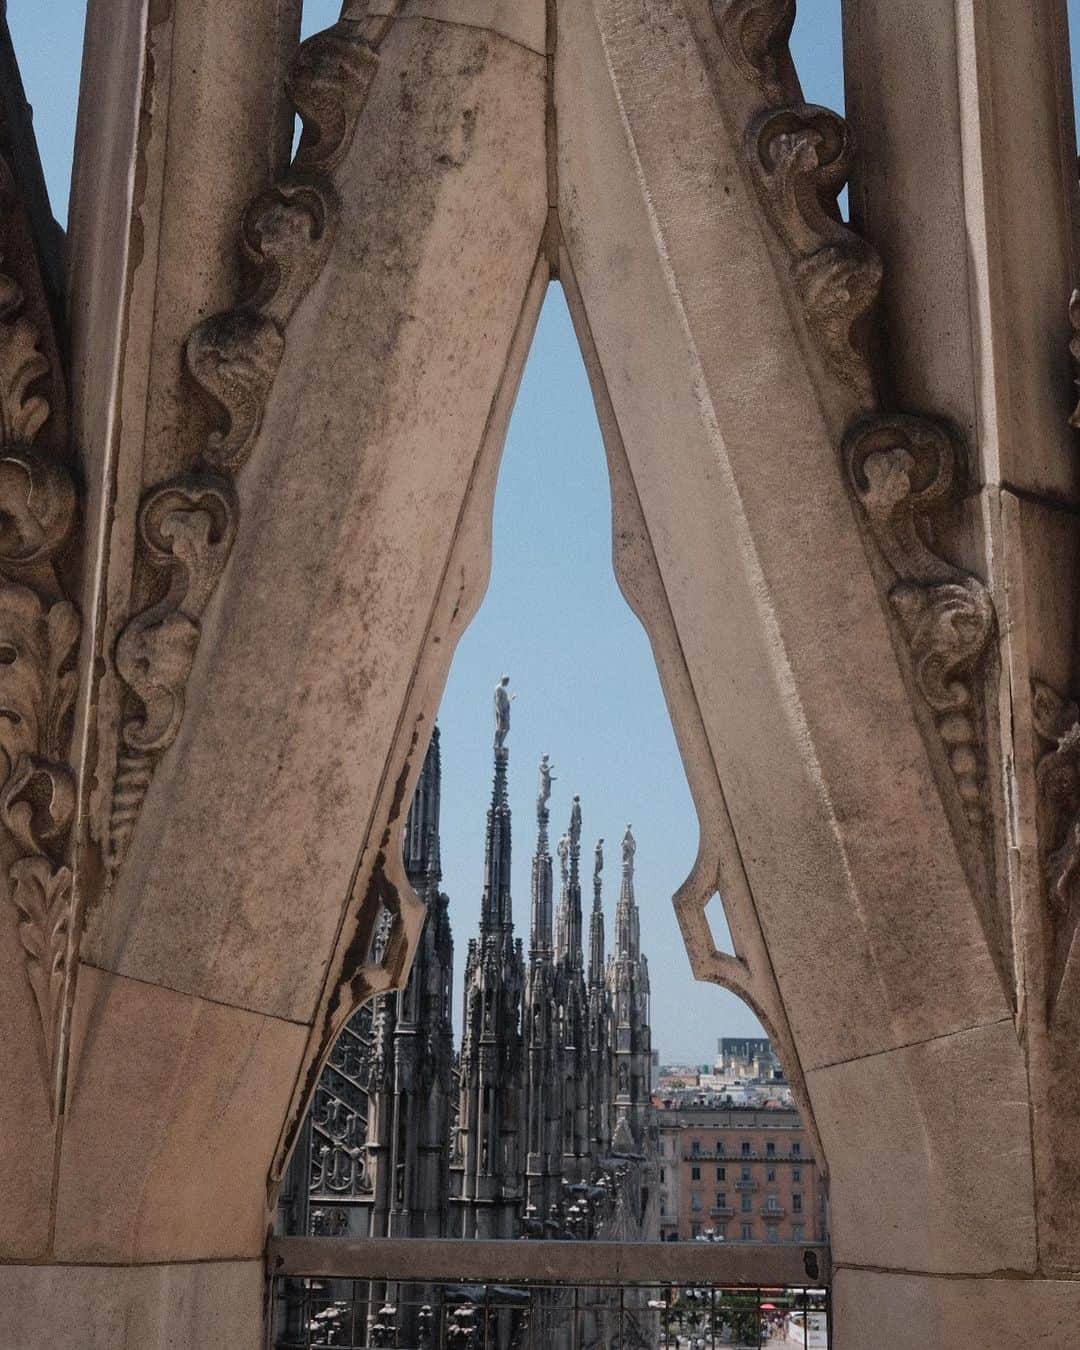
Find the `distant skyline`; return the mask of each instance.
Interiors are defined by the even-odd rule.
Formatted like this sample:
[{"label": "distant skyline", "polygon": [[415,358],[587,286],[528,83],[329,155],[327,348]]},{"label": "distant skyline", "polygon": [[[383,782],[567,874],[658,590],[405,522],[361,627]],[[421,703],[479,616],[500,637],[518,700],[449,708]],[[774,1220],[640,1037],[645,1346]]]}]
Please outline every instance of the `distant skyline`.
[{"label": "distant skyline", "polygon": [[[456,946],[455,1023],[459,1024],[465,947],[478,923],[485,817],[492,783],[492,690],[500,674],[509,673],[515,694],[510,746],[510,789],[514,820],[513,898],[517,933],[527,942],[537,765],[542,752],[550,754],[557,777],[551,803],[553,840],[565,826],[574,792],[582,797],[584,906],[589,906],[593,843],[601,835],[608,845],[605,890],[609,946],[618,887],[618,842],[629,820],[637,838],[637,894],[653,989],[653,1042],[663,1062],[711,1063],[719,1035],[760,1035],[758,1022],[737,996],[693,982],[670,899],[693,865],[698,841],[697,821],[646,636],[618,591],[611,565],[610,493],[597,419],[561,290],[553,285],[545,304],[509,430],[495,504],[492,580],[483,606],[458,646],[439,716],[443,751],[443,865]],[[57,217],[66,217],[85,4],[80,0],[8,0],[8,13]],[[792,47],[808,101],[843,108],[839,0],[801,0]],[[340,6],[330,0],[306,0],[305,31],[332,23]],[[1069,13],[1075,29],[1080,0],[1070,0]]]}]

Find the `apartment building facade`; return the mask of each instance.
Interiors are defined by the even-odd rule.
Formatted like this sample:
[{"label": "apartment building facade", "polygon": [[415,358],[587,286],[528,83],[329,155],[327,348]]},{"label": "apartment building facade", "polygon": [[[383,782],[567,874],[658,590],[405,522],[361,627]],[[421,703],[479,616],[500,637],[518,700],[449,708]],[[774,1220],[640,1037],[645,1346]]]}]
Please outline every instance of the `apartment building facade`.
[{"label": "apartment building facade", "polygon": [[788,1107],[724,1107],[669,1108],[659,1111],[660,1231],[662,1240],[712,1239],[741,1242],[804,1242],[824,1240],[827,1226],[824,1191],[810,1136],[796,1110]]}]

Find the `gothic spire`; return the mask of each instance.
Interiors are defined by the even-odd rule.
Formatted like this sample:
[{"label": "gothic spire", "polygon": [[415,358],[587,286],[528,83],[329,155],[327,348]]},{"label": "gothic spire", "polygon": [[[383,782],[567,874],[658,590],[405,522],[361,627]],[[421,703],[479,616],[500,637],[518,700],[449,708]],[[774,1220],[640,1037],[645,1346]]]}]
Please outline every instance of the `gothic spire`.
[{"label": "gothic spire", "polygon": [[640,931],[639,914],[634,891],[634,859],[636,844],[631,827],[628,823],[622,842],[622,875],[616,917],[616,949],[618,957],[636,960],[640,957]]},{"label": "gothic spire", "polygon": [[509,678],[504,676],[495,690],[494,776],[491,803],[487,815],[481,921],[481,934],[501,932],[505,935],[512,933],[511,867],[511,815],[507,793],[508,749],[504,743],[510,727],[510,695],[508,691]]},{"label": "gothic spire", "polygon": [[533,858],[531,891],[532,903],[530,944],[533,956],[545,953],[550,957],[553,945],[552,922],[552,908],[553,888],[552,863],[548,842],[548,830],[550,815],[548,806],[553,778],[549,756],[545,754],[540,761],[537,806],[538,831],[536,851]]},{"label": "gothic spire", "polygon": [[441,786],[441,758],[439,729],[437,725],[433,728],[406,823],[404,846],[404,862],[407,874],[414,889],[422,893],[426,883],[433,883],[436,889],[441,878],[441,864],[439,852],[439,829]]},{"label": "gothic spire", "polygon": [[582,921],[580,870],[581,837],[582,823],[580,797],[575,795],[572,802],[571,816],[567,835],[569,867],[566,894],[565,933],[565,958],[571,965],[580,970],[583,965],[582,935],[583,928]]},{"label": "gothic spire", "polygon": [[602,899],[603,839],[599,839],[595,847],[593,883],[593,905],[590,923],[590,947],[589,984],[590,988],[599,988],[603,986],[604,980],[605,938]]}]

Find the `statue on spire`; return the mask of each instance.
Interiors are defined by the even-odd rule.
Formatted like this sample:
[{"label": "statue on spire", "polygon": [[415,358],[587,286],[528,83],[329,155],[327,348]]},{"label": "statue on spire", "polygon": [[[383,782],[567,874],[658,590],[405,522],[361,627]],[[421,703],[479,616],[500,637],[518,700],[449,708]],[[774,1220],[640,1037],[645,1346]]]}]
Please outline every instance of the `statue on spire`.
[{"label": "statue on spire", "polygon": [[564,889],[568,886],[569,878],[569,872],[570,836],[565,832],[560,838],[557,847],[557,852],[560,864],[562,885]]},{"label": "statue on spire", "polygon": [[632,871],[634,863],[634,857],[636,850],[636,842],[632,833],[632,826],[628,823],[622,842],[622,859],[624,871]]},{"label": "statue on spire", "polygon": [[550,763],[548,754],[543,754],[539,768],[538,809],[546,808],[551,794],[551,784],[555,779],[552,772],[553,767]]},{"label": "statue on spire", "polygon": [[604,863],[603,847],[604,841],[601,837],[596,843],[594,855],[594,886],[598,888]]},{"label": "statue on spire", "polygon": [[509,676],[504,675],[494,690],[495,736],[494,744],[496,749],[503,748],[506,737],[510,729],[510,709],[513,696],[508,692]]}]

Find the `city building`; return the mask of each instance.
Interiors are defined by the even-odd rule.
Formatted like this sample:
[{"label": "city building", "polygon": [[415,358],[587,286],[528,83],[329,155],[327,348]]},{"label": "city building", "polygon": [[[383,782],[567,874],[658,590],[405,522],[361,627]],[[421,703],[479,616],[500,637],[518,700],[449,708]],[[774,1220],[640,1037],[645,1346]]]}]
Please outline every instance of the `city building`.
[{"label": "city building", "polygon": [[722,1081],[743,1080],[767,1080],[786,1081],[786,1076],[769,1038],[754,1038],[720,1037],[717,1043],[717,1054],[714,1067],[714,1076]]},{"label": "city building", "polygon": [[660,1233],[663,1240],[709,1239],[738,1242],[817,1242],[826,1238],[825,1195],[811,1137],[797,1111],[789,1108],[736,1108],[720,1106],[665,1109],[658,1111],[660,1184]]}]

